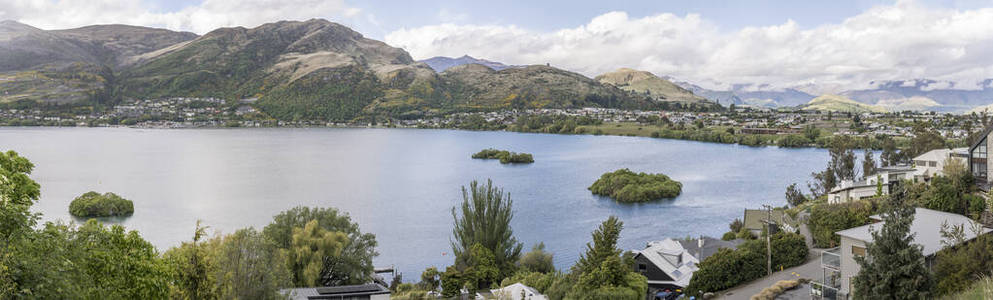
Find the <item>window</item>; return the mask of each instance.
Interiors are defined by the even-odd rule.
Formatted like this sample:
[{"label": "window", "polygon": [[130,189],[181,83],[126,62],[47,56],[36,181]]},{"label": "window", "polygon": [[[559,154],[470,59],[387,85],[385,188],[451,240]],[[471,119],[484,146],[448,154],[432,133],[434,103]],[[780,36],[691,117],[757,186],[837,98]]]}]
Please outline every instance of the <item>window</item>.
[{"label": "window", "polygon": [[935,167],[937,166],[937,162],[935,161],[929,161],[929,166],[931,167]]},{"label": "window", "polygon": [[638,267],[639,272],[646,272],[647,270],[647,265],[639,262]]},{"label": "window", "polygon": [[866,255],[866,248],[862,247],[854,246],[853,245],[851,251],[854,256],[863,257]]}]

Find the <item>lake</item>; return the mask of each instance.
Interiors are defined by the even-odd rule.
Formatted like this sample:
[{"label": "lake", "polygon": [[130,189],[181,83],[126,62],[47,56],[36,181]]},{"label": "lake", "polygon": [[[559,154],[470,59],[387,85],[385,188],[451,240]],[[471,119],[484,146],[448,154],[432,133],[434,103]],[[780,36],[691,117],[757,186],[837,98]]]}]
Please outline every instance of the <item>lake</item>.
[{"label": "lake", "polygon": [[[741,217],[744,208],[761,208],[761,204],[784,205],[785,186],[797,181],[803,187],[811,172],[824,168],[829,156],[823,149],[783,149],[632,137],[481,132],[443,130],[311,128],[232,129],[22,128],[0,128],[0,150],[15,150],[37,165],[32,177],[42,185],[42,197],[33,210],[44,214],[43,220],[72,220],[67,207],[73,198],[87,191],[114,192],[135,202],[134,216],[115,222],[138,231],[162,251],[192,238],[195,222],[200,219],[213,230],[226,233],[251,225],[261,230],[279,212],[299,205],[334,207],[349,213],[363,231],[376,234],[380,256],[375,259],[376,266],[394,265],[409,278],[416,278],[429,265],[442,270],[453,262],[450,241],[453,220],[450,209],[461,201],[461,186],[488,178],[511,195],[516,213],[512,224],[515,236],[528,248],[543,241],[559,268],[568,268],[578,259],[596,226],[612,214],[625,222],[619,245],[624,249],[640,249],[649,241],[673,237],[709,235],[719,237],[732,219]],[[621,168],[664,173],[684,184],[681,197],[644,204],[621,204],[592,194],[586,189],[603,173]],[[498,161],[469,159],[471,154],[489,147],[533,154],[536,162],[529,165],[501,165]]]}]

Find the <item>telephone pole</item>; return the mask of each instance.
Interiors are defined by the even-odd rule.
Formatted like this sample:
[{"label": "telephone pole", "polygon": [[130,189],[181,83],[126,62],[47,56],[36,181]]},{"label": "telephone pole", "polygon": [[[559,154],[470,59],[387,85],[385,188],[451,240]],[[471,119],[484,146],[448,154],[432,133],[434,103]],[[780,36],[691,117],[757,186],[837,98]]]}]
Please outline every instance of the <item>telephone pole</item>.
[{"label": "telephone pole", "polygon": [[765,220],[767,247],[767,275],[772,275],[771,262],[771,223],[772,225],[771,215],[772,207],[769,205],[762,205],[767,211],[767,219]]}]

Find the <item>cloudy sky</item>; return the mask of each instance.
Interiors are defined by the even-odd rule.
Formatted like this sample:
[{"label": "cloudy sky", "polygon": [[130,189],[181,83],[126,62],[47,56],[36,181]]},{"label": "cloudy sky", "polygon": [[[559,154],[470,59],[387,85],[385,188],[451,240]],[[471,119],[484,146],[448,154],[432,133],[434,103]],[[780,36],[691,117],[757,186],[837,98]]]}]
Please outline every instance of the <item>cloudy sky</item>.
[{"label": "cloudy sky", "polygon": [[574,1],[563,0],[537,1],[369,0],[363,1],[329,0],[0,0],[0,19],[12,19],[44,29],[61,29],[93,24],[121,23],[204,33],[223,26],[253,26],[272,21],[324,18],[350,26],[368,36],[408,50],[415,58],[470,55],[511,64],[548,64],[592,76],[621,67],[641,69],[718,89],[731,83],[767,84],[770,88],[814,86],[820,89],[868,87],[872,81],[924,78],[956,82],[956,88],[977,88],[980,80],[993,77],[993,1],[887,1],[859,0],[815,1],[775,0],[675,1]]}]

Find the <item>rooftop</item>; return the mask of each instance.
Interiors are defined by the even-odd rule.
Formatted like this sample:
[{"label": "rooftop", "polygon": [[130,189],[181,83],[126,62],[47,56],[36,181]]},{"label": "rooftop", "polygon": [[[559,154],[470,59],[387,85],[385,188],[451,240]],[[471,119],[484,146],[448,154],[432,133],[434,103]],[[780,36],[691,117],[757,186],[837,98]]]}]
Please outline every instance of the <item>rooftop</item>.
[{"label": "rooftop", "polygon": [[[934,254],[943,248],[941,241],[943,240],[940,232],[942,224],[946,222],[951,226],[965,226],[965,238],[966,241],[976,238],[977,235],[970,229],[978,223],[966,217],[961,215],[922,208],[915,208],[915,212],[914,219],[911,225],[910,233],[914,235],[914,243],[923,246],[923,255],[929,256]],[[871,232],[880,230],[884,222],[880,221],[879,222],[836,232],[838,235],[866,242],[872,242],[872,237]],[[982,227],[982,234],[989,233],[993,229]],[[870,217],[875,220],[882,220],[882,215],[874,215]]]}]

